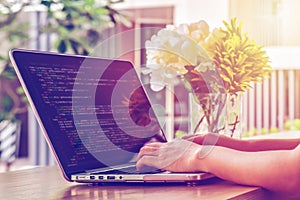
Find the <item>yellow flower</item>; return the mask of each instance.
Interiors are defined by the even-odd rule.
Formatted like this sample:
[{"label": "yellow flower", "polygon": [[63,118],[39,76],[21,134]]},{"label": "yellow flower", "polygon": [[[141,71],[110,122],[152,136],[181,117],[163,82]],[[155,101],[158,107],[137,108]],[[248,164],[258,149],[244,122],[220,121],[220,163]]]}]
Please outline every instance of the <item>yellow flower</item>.
[{"label": "yellow flower", "polygon": [[[151,40],[146,42],[147,56],[147,68],[144,73],[151,73],[150,85],[156,91],[163,89],[166,84],[174,84],[177,76],[183,77],[187,83],[186,85],[188,90],[197,91],[204,87],[197,84],[209,84],[207,88],[219,88],[223,87],[227,93],[232,94],[246,91],[250,86],[250,82],[257,82],[261,81],[270,74],[271,68],[269,64],[269,60],[261,46],[257,45],[255,41],[251,40],[246,33],[241,32],[242,25],[237,23],[234,17],[229,24],[223,20],[225,28],[221,27],[210,32],[208,24],[202,20],[198,22],[190,24],[184,24],[177,26],[169,26],[159,32],[151,38]],[[216,79],[222,79],[221,82]],[[211,78],[207,77],[210,74]]]},{"label": "yellow flower", "polygon": [[227,92],[231,94],[235,94],[239,92],[243,92],[250,88],[250,82],[258,82],[262,81],[266,77],[268,77],[271,71],[271,67],[269,64],[269,60],[261,46],[257,45],[255,41],[251,40],[246,33],[242,34],[241,30],[242,24],[237,24],[236,20],[237,19],[233,18],[230,24],[224,21],[225,28],[220,28],[214,31],[211,38],[207,42],[204,47],[212,57],[214,62],[216,65],[224,82],[225,88]]}]

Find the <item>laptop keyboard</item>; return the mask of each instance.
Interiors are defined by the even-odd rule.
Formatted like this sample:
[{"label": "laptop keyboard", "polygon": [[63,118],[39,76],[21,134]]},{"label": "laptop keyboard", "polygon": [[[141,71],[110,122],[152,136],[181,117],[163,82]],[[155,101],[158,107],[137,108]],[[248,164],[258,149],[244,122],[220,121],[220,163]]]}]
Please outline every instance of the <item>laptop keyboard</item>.
[{"label": "laptop keyboard", "polygon": [[127,167],[129,168],[119,169],[118,170],[114,169],[106,171],[93,172],[92,175],[103,174],[151,174],[164,172],[164,170],[159,169],[155,169],[143,171],[139,171],[135,168],[137,167]]}]

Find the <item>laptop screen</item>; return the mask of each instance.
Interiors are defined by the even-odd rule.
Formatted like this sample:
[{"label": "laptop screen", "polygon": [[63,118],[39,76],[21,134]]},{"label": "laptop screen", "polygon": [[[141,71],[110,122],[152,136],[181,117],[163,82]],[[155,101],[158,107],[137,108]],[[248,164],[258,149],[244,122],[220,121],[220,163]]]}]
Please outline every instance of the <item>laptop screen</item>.
[{"label": "laptop screen", "polygon": [[161,128],[136,72],[131,62],[116,60],[109,60],[89,57],[66,55],[52,53],[15,50],[11,54],[16,65],[19,77],[25,85],[34,107],[57,157],[67,176],[74,173],[100,168],[126,164],[134,161],[139,150],[146,142],[155,141],[165,141]]}]

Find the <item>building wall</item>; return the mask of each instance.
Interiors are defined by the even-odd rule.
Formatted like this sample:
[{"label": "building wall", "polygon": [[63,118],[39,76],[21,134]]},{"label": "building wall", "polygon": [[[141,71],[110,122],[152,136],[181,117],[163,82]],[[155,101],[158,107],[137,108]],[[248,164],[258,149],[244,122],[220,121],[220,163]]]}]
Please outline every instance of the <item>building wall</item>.
[{"label": "building wall", "polygon": [[175,8],[174,21],[175,24],[188,23],[197,21],[203,19],[207,21],[211,27],[221,26],[223,20],[228,18],[228,0],[209,0],[211,1],[203,0],[184,0],[186,1],[178,0],[162,0],[164,1],[158,0],[145,1],[139,0],[125,0],[125,2],[117,5],[118,8],[141,7],[154,7],[174,5]]}]

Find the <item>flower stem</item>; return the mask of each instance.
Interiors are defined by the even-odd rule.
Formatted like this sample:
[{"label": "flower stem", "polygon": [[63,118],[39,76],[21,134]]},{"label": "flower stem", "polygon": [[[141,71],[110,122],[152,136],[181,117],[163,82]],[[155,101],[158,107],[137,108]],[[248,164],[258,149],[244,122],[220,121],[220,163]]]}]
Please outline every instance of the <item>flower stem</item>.
[{"label": "flower stem", "polygon": [[203,121],[205,117],[205,116],[204,114],[198,122],[193,131],[193,134],[196,134],[197,132],[197,130]]}]

